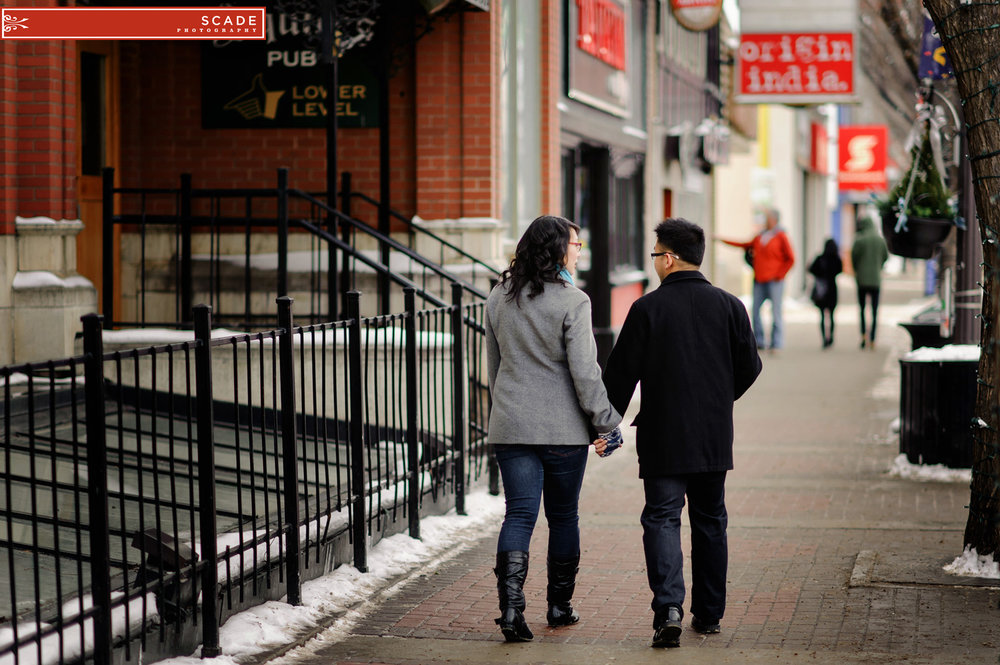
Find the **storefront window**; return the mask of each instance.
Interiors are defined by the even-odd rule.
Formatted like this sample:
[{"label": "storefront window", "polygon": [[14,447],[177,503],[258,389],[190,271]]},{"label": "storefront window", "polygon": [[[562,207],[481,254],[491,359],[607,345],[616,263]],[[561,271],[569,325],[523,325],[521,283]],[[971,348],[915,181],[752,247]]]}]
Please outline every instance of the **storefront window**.
[{"label": "storefront window", "polygon": [[643,207],[643,168],[641,156],[632,153],[617,158],[613,150],[612,155],[613,180],[610,195],[609,267],[613,272],[627,270],[641,269],[643,265],[642,255]]}]

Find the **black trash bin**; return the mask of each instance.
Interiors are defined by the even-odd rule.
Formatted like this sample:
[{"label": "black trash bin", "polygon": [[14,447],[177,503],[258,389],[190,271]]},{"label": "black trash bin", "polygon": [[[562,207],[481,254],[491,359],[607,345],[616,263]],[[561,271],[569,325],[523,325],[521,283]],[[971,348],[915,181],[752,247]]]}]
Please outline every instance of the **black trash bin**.
[{"label": "black trash bin", "polygon": [[939,348],[945,345],[948,340],[940,335],[940,322],[934,321],[921,321],[915,320],[898,324],[906,330],[911,335],[912,349],[927,347]]},{"label": "black trash bin", "polygon": [[940,329],[944,316],[940,303],[935,304],[917,313],[911,321],[898,324],[910,334],[912,342],[911,348],[915,350],[922,347],[929,347],[940,348],[951,341],[941,336]]},{"label": "black trash bin", "polygon": [[[938,360],[900,359],[901,371],[900,423],[899,441],[901,451],[912,464],[941,464],[953,468],[972,468],[972,421],[974,414],[978,360]],[[912,353],[907,356],[919,356]]]}]

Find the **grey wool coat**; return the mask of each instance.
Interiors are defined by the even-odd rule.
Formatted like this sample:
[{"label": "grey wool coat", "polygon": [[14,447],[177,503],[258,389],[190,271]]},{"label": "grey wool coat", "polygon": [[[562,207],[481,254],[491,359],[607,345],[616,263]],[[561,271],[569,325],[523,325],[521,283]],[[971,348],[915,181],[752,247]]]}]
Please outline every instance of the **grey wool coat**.
[{"label": "grey wool coat", "polygon": [[611,406],[602,380],[592,328],[590,299],[581,290],[565,282],[545,283],[543,292],[533,298],[527,298],[527,289],[521,294],[520,305],[507,298],[507,286],[501,284],[493,289],[487,300],[485,320],[489,386],[492,398],[487,442],[497,444],[588,445],[597,433],[606,433],[621,423],[621,415]]}]

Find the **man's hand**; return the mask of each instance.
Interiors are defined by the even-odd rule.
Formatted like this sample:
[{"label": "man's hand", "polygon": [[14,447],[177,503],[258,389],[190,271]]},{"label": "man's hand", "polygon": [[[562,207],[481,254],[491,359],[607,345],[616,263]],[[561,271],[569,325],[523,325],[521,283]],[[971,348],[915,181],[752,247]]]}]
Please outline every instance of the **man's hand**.
[{"label": "man's hand", "polygon": [[593,440],[592,444],[595,448],[595,452],[600,456],[602,456],[607,446],[607,442],[601,438]]}]

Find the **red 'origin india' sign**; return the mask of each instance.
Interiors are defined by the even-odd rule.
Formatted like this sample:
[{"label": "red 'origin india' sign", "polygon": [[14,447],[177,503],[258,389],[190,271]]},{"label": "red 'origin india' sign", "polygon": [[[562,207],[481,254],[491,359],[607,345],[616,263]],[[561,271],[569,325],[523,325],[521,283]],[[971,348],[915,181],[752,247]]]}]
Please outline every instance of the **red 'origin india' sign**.
[{"label": "red 'origin india' sign", "polygon": [[830,97],[831,101],[854,94],[854,34],[845,33],[756,34],[742,34],[740,39],[739,58],[739,95],[764,99],[770,96],[816,98]]}]

